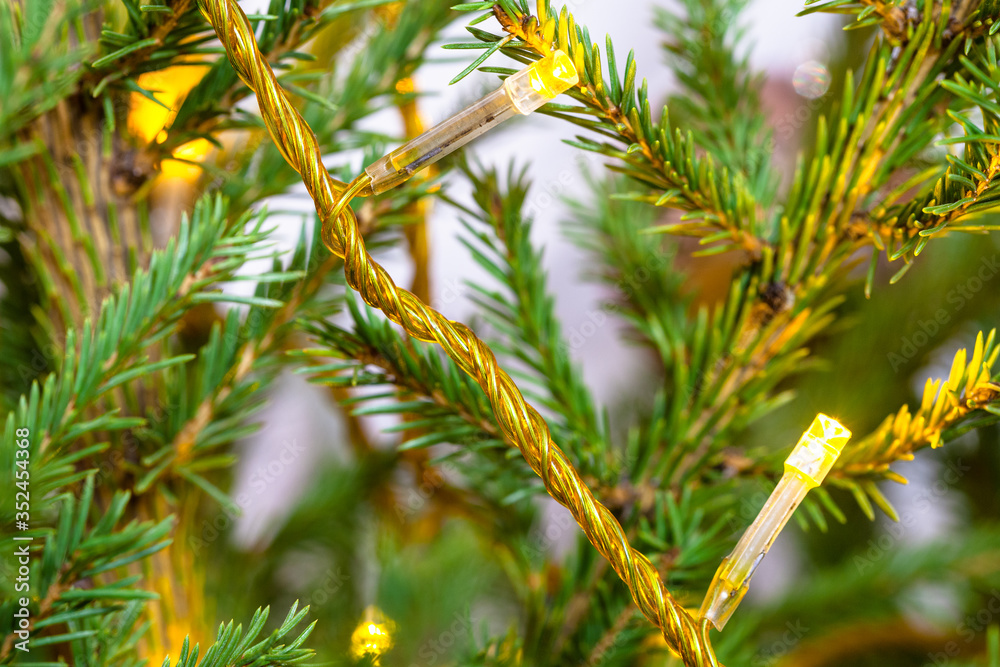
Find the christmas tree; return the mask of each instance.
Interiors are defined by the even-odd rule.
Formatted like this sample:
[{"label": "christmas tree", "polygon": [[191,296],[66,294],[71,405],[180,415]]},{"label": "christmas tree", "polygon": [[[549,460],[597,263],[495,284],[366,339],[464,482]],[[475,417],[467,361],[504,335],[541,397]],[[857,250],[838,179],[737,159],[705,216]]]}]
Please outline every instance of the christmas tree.
[{"label": "christmas tree", "polygon": [[[597,42],[568,5],[417,0],[271,0],[266,13],[248,13],[231,0],[0,0],[0,401],[6,414],[0,458],[0,663],[38,666],[503,665],[1000,665],[1000,341],[996,340],[1000,161],[1000,6],[992,2],[814,0],[800,12],[842,15],[834,56],[796,72],[797,107],[782,118],[773,108],[774,90],[748,57],[743,0],[691,0],[655,12],[676,86],[649,82],[629,43]],[[589,157],[584,195],[570,194],[568,221],[530,197],[540,186],[525,167],[546,148],[517,140],[539,113],[555,118],[560,139]],[[247,447],[291,374],[309,379],[309,398],[337,420],[307,443],[268,440],[263,466],[246,481]],[[477,312],[462,324],[430,284],[430,204],[458,213],[463,250],[481,270],[466,283]],[[599,402],[580,365],[604,351],[587,340],[612,322],[642,361],[610,399]],[[427,130],[417,74],[443,47],[471,105]],[[578,280],[604,285],[605,306],[579,328],[557,318],[554,286]],[[583,275],[551,272],[534,227],[558,225],[588,256]],[[277,244],[279,214],[264,203],[304,186],[313,207],[289,253]],[[250,541],[238,539],[238,516],[264,495],[285,503],[281,516]],[[512,163],[485,164],[466,143],[486,131],[517,147]],[[275,478],[304,451],[331,450],[290,493]],[[773,568],[739,601],[782,522],[792,517]],[[401,250],[413,266],[405,286],[382,265]],[[402,119],[403,137],[372,121],[388,111]],[[490,89],[477,101],[469,76],[478,70]],[[455,25],[467,27],[465,42],[444,35]]]}]

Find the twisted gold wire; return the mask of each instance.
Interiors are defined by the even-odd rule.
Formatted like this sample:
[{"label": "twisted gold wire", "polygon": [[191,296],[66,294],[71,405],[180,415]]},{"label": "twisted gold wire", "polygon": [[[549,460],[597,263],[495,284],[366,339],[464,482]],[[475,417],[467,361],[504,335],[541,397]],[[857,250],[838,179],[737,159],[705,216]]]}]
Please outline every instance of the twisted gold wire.
[{"label": "twisted gold wire", "polygon": [[396,286],[390,276],[368,253],[348,202],[370,182],[364,174],[347,186],[331,177],[323,165],[314,132],[293,107],[258,48],[249,22],[235,0],[199,0],[201,9],[215,29],[236,72],[256,94],[265,124],[283,156],[301,175],[323,221],[323,241],[332,252],[344,258],[346,281],[372,306],[379,309],[416,339],[438,343],[462,370],[474,378],[488,396],[503,435],[517,446],[532,469],[541,477],[550,496],[568,508],[588,538],[627,585],[637,606],[662,632],[668,646],[680,655],[688,667],[719,666],[708,639],[708,628],[704,619],[699,623],[678,604],[667,591],[653,563],[631,547],[619,522],[594,496],[559,447],[553,442],[546,421],[528,404],[508,374],[499,367],[492,350],[464,324],[451,321],[406,290]]}]

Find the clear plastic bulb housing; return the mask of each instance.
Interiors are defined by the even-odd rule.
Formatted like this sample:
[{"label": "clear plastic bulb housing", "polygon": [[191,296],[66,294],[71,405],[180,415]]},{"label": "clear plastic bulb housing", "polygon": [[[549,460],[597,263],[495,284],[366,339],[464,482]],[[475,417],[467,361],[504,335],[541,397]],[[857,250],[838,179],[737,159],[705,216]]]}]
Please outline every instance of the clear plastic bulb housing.
[{"label": "clear plastic bulb housing", "polygon": [[851,432],[836,420],[823,414],[819,414],[785,461],[783,476],[754,521],[745,532],[730,555],[725,558],[716,573],[700,611],[700,616],[708,620],[721,631],[747,592],[750,578],[773,543],[809,490],[820,485],[851,436]]},{"label": "clear plastic bulb housing", "polygon": [[404,182],[420,170],[436,162],[514,115],[527,115],[578,83],[578,75],[571,59],[563,51],[557,50],[507,78],[499,88],[448,119],[440,123],[367,167],[365,171],[372,183],[359,195],[381,194]]}]

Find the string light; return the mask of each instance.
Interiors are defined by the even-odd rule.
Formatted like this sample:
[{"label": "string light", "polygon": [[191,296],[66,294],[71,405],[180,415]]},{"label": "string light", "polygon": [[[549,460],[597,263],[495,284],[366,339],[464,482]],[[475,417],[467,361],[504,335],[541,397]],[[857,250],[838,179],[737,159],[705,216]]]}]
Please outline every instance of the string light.
[{"label": "string light", "polygon": [[504,438],[517,446],[532,469],[542,478],[550,495],[569,509],[599,553],[609,561],[630,590],[642,613],[661,630],[666,640],[681,653],[688,664],[719,665],[707,636],[708,619],[696,620],[667,592],[657,566],[629,545],[624,529],[610,510],[599,502],[551,435],[543,417],[525,399],[510,376],[500,367],[490,348],[465,325],[448,319],[409,291],[398,287],[386,270],[369,255],[355,215],[347,203],[372,181],[364,172],[347,186],[333,178],[323,164],[323,154],[309,125],[293,107],[257,45],[252,26],[236,0],[199,0],[199,6],[212,24],[237,72],[255,93],[270,134],[287,162],[301,174],[323,220],[322,241],[331,252],[344,259],[345,281],[367,301],[417,340],[435,342],[485,391],[499,415]]},{"label": "string light", "polygon": [[392,648],[393,642],[392,634],[395,629],[395,624],[390,620],[375,606],[368,606],[365,611],[359,624],[352,634],[351,641],[351,651],[355,660],[359,660],[366,655],[374,656],[373,664],[380,665],[380,657]]},{"label": "string light", "polygon": [[367,167],[365,171],[371,181],[368,187],[358,192],[359,196],[383,193],[406,181],[416,172],[434,163],[504,121],[518,114],[527,115],[579,82],[578,74],[571,59],[562,51],[557,50],[504,80],[503,84],[496,90]]},{"label": "string light", "polygon": [[[579,79],[573,61],[562,51],[558,50],[505,79],[500,87],[450,118],[438,124],[369,166],[341,194],[330,217],[335,220],[353,197],[383,193],[403,183],[419,171],[431,165],[516,114],[528,115],[577,83]],[[375,657],[374,664],[379,664],[379,658],[393,646],[392,633],[395,626],[375,606],[369,606],[361,622],[351,636],[351,650],[356,660],[370,654]],[[401,92],[408,92],[412,84],[406,80],[396,87]],[[324,239],[329,229],[324,225]]]},{"label": "string light", "polygon": [[752,524],[743,535],[731,554],[725,558],[716,573],[700,611],[700,616],[708,619],[719,631],[723,628],[747,592],[750,578],[778,535],[809,490],[820,485],[851,436],[851,432],[836,420],[819,413],[784,463],[784,475]]}]

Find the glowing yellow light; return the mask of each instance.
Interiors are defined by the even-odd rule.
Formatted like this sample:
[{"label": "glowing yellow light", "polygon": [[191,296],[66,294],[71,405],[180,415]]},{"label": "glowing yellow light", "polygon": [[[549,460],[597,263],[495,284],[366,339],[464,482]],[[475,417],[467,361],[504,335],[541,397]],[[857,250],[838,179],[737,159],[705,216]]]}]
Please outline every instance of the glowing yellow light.
[{"label": "glowing yellow light", "polygon": [[163,70],[144,73],[138,79],[137,83],[144,89],[152,92],[161,104],[157,103],[138,93],[132,93],[130,99],[130,110],[128,118],[128,126],[131,133],[148,143],[152,143],[173,119],[182,100],[202,78],[208,70],[208,66],[193,66],[187,65],[167,68]]},{"label": "glowing yellow light", "polygon": [[376,607],[370,606],[365,611],[361,622],[351,635],[351,649],[353,657],[358,660],[367,655],[374,655],[374,664],[380,664],[379,658],[393,647],[392,633],[395,629],[395,624],[390,620]]},{"label": "glowing yellow light", "polygon": [[811,488],[819,486],[851,436],[851,432],[836,420],[823,414],[819,414],[806,432],[802,436],[791,454],[785,461],[785,472],[796,474]]},{"label": "glowing yellow light", "polygon": [[[208,70],[208,66],[184,65],[146,73],[139,77],[138,84],[154,94],[159,104],[138,93],[131,93],[128,127],[131,133],[147,143],[163,143],[168,137],[166,128],[173,120],[183,100],[194,86],[200,81]],[[202,171],[196,166],[175,160],[167,160],[162,162],[162,178],[169,180],[193,181],[200,177]],[[213,148],[210,142],[203,140],[194,140],[183,145],[173,152],[172,157],[195,162],[203,161]]]},{"label": "glowing yellow light", "polygon": [[409,77],[406,77],[397,81],[395,88],[398,93],[403,94],[412,93],[415,89],[415,85],[413,79]]},{"label": "glowing yellow light", "polygon": [[819,413],[785,461],[785,473],[752,524],[743,535],[730,555],[724,559],[715,575],[700,611],[700,616],[706,618],[719,630],[723,628],[747,592],[750,578],[778,535],[809,490],[821,485],[852,433],[836,420]]},{"label": "glowing yellow light", "polygon": [[572,61],[563,51],[558,50],[547,56],[537,61],[529,67],[532,88],[548,97],[553,98],[569,89],[579,81],[578,75]]},{"label": "glowing yellow light", "polygon": [[161,174],[164,179],[176,179],[188,181],[193,181],[200,177],[202,170],[197,166],[180,160],[195,162],[202,162],[214,147],[207,139],[197,139],[182,145],[173,152],[172,157],[177,159],[165,159],[161,165]]}]

